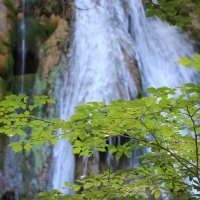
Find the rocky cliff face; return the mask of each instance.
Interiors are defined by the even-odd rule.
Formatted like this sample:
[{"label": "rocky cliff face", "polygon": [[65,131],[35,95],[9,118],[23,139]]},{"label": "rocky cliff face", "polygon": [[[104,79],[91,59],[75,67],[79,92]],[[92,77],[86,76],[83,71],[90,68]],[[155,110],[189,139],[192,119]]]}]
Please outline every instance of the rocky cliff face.
[{"label": "rocky cliff face", "polygon": [[[13,57],[12,52],[14,44],[14,39],[15,17],[15,11],[14,6],[10,0],[0,0],[0,100],[9,92],[7,91],[11,91],[12,87],[13,73],[12,74],[13,68]],[[4,160],[6,141],[6,137],[0,136],[0,194],[2,194],[3,188],[3,182],[4,174],[3,170]]]},{"label": "rocky cliff face", "polygon": [[5,93],[5,89],[9,90],[12,83],[13,58],[12,51],[14,44],[14,37],[15,17],[15,13],[14,6],[10,0],[0,0],[0,100]]},{"label": "rocky cliff face", "polygon": [[197,41],[199,47],[200,43],[200,15],[195,15],[197,14],[190,13],[190,15],[192,18],[192,24],[190,28],[189,29],[192,33],[193,34],[193,38]]},{"label": "rocky cliff face", "polygon": [[[66,41],[69,41],[69,36],[70,26],[69,24],[71,13],[66,14],[63,6],[62,1],[52,1],[48,0],[34,1],[31,0],[26,2],[26,11],[22,11],[22,0],[0,0],[0,100],[9,91],[18,93],[21,80],[19,73],[19,63],[18,52],[19,54],[18,46],[20,42],[17,40],[21,37],[20,29],[16,27],[18,26],[24,14],[27,31],[26,40],[27,40],[26,53],[26,66],[24,82],[25,80],[25,90],[28,95],[37,94],[45,94],[54,97],[54,82],[61,55],[66,47]],[[47,190],[50,171],[51,148],[48,144],[41,148],[36,148],[32,151],[24,154],[16,155],[7,147],[8,141],[6,137],[0,139],[0,199],[4,193],[9,200],[14,193],[23,193],[27,195],[32,196],[39,191]],[[38,88],[38,82],[40,89],[36,89],[33,91],[34,86],[33,85],[35,77],[38,77],[34,88]],[[16,162],[19,162],[17,172],[14,166],[16,166]],[[20,177],[14,173],[21,173],[24,177]],[[18,75],[14,79],[14,84],[13,81],[14,73]],[[14,180],[20,178],[16,187],[17,180]]]},{"label": "rocky cliff face", "polygon": [[186,4],[188,5],[182,8],[182,12],[184,12],[186,16],[192,17],[191,18],[191,23],[186,27],[185,28],[186,30],[190,32],[193,38],[198,44],[199,47],[200,39],[200,16],[197,12],[197,4],[191,3],[190,4]]},{"label": "rocky cliff face", "polygon": [[59,63],[61,55],[65,45],[66,39],[69,38],[69,27],[67,22],[63,19],[62,18],[53,16],[52,19],[52,21],[57,21],[57,27],[53,34],[46,40],[44,44],[41,45],[39,53],[39,75],[44,78],[48,78],[49,73],[53,70],[53,66],[54,68]]}]

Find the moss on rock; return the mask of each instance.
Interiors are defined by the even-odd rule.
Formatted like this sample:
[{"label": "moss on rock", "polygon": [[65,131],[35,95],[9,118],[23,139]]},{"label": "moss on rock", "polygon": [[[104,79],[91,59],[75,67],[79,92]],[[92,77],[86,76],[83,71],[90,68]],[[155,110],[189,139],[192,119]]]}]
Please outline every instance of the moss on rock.
[{"label": "moss on rock", "polygon": [[2,100],[4,96],[5,92],[5,85],[4,81],[0,76],[0,100]]},{"label": "moss on rock", "polygon": [[[27,51],[31,51],[34,52],[39,44],[44,42],[45,40],[49,38],[49,36],[53,33],[56,28],[56,25],[52,23],[50,19],[36,19],[32,17],[28,17],[25,21],[27,29],[26,37],[27,45]],[[21,32],[18,32],[18,38],[21,38]]]},{"label": "moss on rock", "polygon": [[66,40],[69,38],[69,27],[67,22],[66,21],[66,20],[59,18],[57,18],[58,22],[58,24],[57,28],[54,32],[48,39],[40,48],[39,53],[39,62],[40,60],[39,67],[40,67],[39,74],[41,77],[46,78],[48,77],[51,70],[59,63],[62,52],[63,51]]},{"label": "moss on rock", "polygon": [[4,88],[9,90],[12,83],[13,73],[13,64],[14,64],[12,52],[14,47],[14,43],[15,23],[15,17],[16,15],[14,5],[12,0],[3,0],[5,1],[0,0],[0,75],[5,81]]},{"label": "moss on rock", "polygon": [[[24,78],[24,93],[27,95],[31,96],[32,94],[35,81],[35,79],[36,75],[34,74],[25,74],[23,78]],[[20,91],[21,84],[22,80],[22,76],[20,75],[16,75],[18,76],[14,76],[14,87],[13,89],[14,93],[19,93]]]}]

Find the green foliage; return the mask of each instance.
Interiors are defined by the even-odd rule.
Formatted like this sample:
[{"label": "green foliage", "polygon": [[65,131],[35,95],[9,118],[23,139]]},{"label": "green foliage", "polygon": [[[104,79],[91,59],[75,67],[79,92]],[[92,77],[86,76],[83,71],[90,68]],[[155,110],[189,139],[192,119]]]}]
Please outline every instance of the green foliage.
[{"label": "green foliage", "polygon": [[[21,140],[10,144],[15,152],[31,149],[33,145],[39,145],[49,141],[54,144],[58,139],[58,129],[60,138],[68,138],[74,147],[74,153],[81,155],[92,156],[95,151],[104,152],[109,151],[117,161],[123,156],[130,158],[134,150],[142,148],[152,149],[139,156],[142,163],[140,167],[118,171],[111,171],[110,169],[101,174],[91,175],[78,180],[74,186],[66,182],[66,186],[70,186],[78,195],[74,196],[63,197],[58,191],[51,191],[50,194],[40,193],[40,197],[45,199],[47,195],[54,199],[128,199],[148,199],[149,195],[157,199],[161,197],[168,198],[199,199],[199,196],[191,191],[197,190],[200,191],[200,155],[199,151],[200,141],[200,128],[199,124],[200,114],[200,85],[190,83],[180,87],[172,88],[163,87],[161,88],[149,88],[148,92],[152,95],[131,101],[114,101],[107,105],[101,102],[91,102],[84,105],[80,105],[76,107],[76,112],[69,121],[63,121],[59,119],[54,119],[50,120],[37,118],[35,114],[38,108],[49,103],[54,103],[54,100],[50,99],[46,96],[35,97],[31,99],[24,95],[10,95],[0,102],[0,123],[1,127],[0,132],[10,137],[18,134]],[[183,57],[179,62],[188,66],[195,66],[199,71],[199,55],[195,55],[193,61]],[[108,140],[114,137],[126,138],[125,143],[109,145]]]},{"label": "green foliage", "polygon": [[[199,176],[200,170],[200,165],[199,161],[200,157],[199,151],[200,141],[200,131],[198,121],[200,118],[200,85],[190,84],[181,87],[173,88],[161,87],[163,88],[151,88],[147,91],[153,95],[132,101],[113,101],[109,105],[94,102],[76,107],[76,114],[71,117],[69,124],[71,128],[68,134],[71,142],[74,144],[74,152],[83,155],[91,156],[95,150],[103,152],[109,149],[112,154],[118,159],[123,155],[130,157],[132,149],[142,148],[149,148],[152,150],[140,156],[143,164],[141,167],[117,172],[109,172],[91,177],[87,177],[85,180],[77,181],[83,190],[79,196],[84,199],[96,198],[97,190],[103,195],[101,199],[113,199],[129,197],[134,199],[147,198],[147,190],[156,198],[160,197],[163,190],[166,197],[170,197],[172,195],[178,199],[178,197],[191,198],[195,199],[195,194],[189,192],[194,188],[200,191],[200,180]],[[107,145],[108,138],[117,137],[130,139],[124,145]],[[189,184],[185,182],[187,178],[194,182]]]},{"label": "green foliage", "polygon": [[187,57],[183,57],[177,62],[181,64],[182,64],[187,67],[192,67],[196,68],[196,70],[200,71],[200,54],[196,54],[194,55],[192,60]]},{"label": "green foliage", "polygon": [[[35,96],[32,100],[25,95],[21,95],[17,96],[15,95],[11,95],[6,97],[0,103],[0,133],[9,136],[7,137],[12,137],[15,135],[19,135],[21,139],[19,142],[14,142],[10,144],[15,152],[21,151],[23,149],[29,150],[34,144],[40,144],[45,143],[47,138],[52,142],[54,142],[54,138],[50,139],[49,134],[51,135],[56,132],[58,128],[53,126],[50,120],[45,120],[39,119],[34,115],[35,111],[39,106],[44,105],[48,103],[54,103],[54,99],[50,99],[46,96],[39,96],[41,97]],[[32,132],[31,136],[29,136],[28,132]]]},{"label": "green foliage", "polygon": [[[126,156],[130,158],[133,150],[140,148],[148,148],[152,150],[139,156],[143,165],[137,168],[127,169],[115,172],[110,170],[78,180],[76,184],[71,186],[78,194],[66,199],[109,199],[148,199],[148,195],[154,196],[157,199],[162,196],[179,199],[179,197],[196,199],[200,198],[190,191],[194,189],[200,190],[200,162],[199,150],[200,142],[200,129],[198,121],[200,118],[200,85],[191,83],[184,86],[175,88],[151,88],[147,91],[152,94],[152,96],[134,100],[135,101],[114,101],[107,105],[103,103],[92,102],[87,104],[76,107],[76,112],[68,122],[57,119],[50,120],[38,119],[34,116],[34,111],[40,104],[55,103],[45,96],[35,97],[31,102],[26,96],[22,95],[17,96],[13,95],[6,97],[6,99],[0,102],[1,127],[0,132],[10,137],[16,134],[21,135],[21,140],[10,145],[16,153],[24,149],[29,150],[33,145],[42,144],[48,140],[53,143],[57,141],[57,130],[61,128],[60,134],[63,138],[68,137],[71,142],[74,146],[74,153],[81,155],[92,156],[95,150],[102,152],[108,151],[118,160],[122,156]],[[107,143],[108,139],[116,136],[128,139],[124,144],[117,144],[110,145]],[[51,191],[52,200],[61,198],[61,194],[56,191]],[[29,136],[25,130],[31,130],[32,134]],[[185,182],[187,178],[192,182]],[[42,193],[41,195],[45,196],[47,193]],[[65,186],[69,186],[68,182]]]},{"label": "green foliage", "polygon": [[8,17],[10,17],[14,22],[16,19],[16,10],[14,4],[12,0],[7,0],[5,1],[4,2],[4,3],[8,10]]},{"label": "green foliage", "polygon": [[200,12],[200,5],[198,0],[158,0],[156,4],[153,0],[147,0],[145,4],[145,6],[147,9],[147,16],[151,17],[155,15],[168,22],[173,25],[176,25],[182,27],[182,26],[186,26],[191,24],[191,18],[188,13],[187,6],[193,4],[195,8],[196,9],[192,12],[195,14],[199,14]]}]

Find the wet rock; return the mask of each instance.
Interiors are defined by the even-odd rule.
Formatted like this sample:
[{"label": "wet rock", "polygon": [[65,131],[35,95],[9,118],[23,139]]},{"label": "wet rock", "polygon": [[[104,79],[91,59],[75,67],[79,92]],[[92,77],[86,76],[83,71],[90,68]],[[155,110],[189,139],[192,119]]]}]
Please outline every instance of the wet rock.
[{"label": "wet rock", "polygon": [[8,31],[8,24],[6,23],[7,21],[7,11],[8,13],[7,9],[2,0],[0,0],[0,35],[1,37],[3,33]]},{"label": "wet rock", "polygon": [[34,83],[36,75],[37,74],[25,74],[23,78],[21,75],[19,75],[15,76],[14,79],[14,83],[15,83],[13,87],[13,90],[15,94],[16,94],[20,93],[20,89],[22,81],[22,77],[24,80],[23,79],[24,85],[24,93],[29,96],[31,96],[33,91]]},{"label": "wet rock", "polygon": [[7,15],[8,11],[6,7],[3,3],[2,0],[0,0],[0,75],[3,75],[7,65],[8,55],[9,48],[6,44],[8,39],[4,36],[9,32],[9,27],[7,21]]},{"label": "wet rock", "polygon": [[0,54],[0,74],[3,75],[4,75],[5,72],[7,67],[8,55],[6,54]]},{"label": "wet rock", "polygon": [[35,17],[36,15],[39,16],[45,15],[45,16],[49,17],[53,14],[58,15],[62,15],[62,6],[63,8],[62,3],[64,1],[57,0],[59,1],[45,0],[40,1],[42,0],[38,1],[37,0],[34,6],[35,11],[34,13]]},{"label": "wet rock", "polygon": [[190,3],[188,4],[181,8],[181,9],[185,16],[187,16],[191,17],[191,23],[184,27],[184,29],[185,29],[190,32],[194,40],[197,40],[195,41],[200,42],[200,15],[196,13],[197,5],[193,3]]},{"label": "wet rock", "polygon": [[5,80],[9,80],[10,82],[10,77],[12,77],[13,57],[12,58],[13,40],[13,36],[14,30],[13,32],[14,22],[14,18],[15,12],[13,6],[12,1],[8,0],[0,0],[0,76]]},{"label": "wet rock", "polygon": [[3,200],[15,200],[15,192],[13,191],[7,191],[3,194],[2,199]]},{"label": "wet rock", "polygon": [[66,40],[69,36],[69,29],[66,20],[56,17],[52,18],[52,20],[53,21],[54,21],[58,20],[58,24],[57,28],[53,34],[50,37],[42,46],[40,50],[39,57],[39,68],[40,66],[39,72],[40,76],[44,78],[47,78],[51,70],[59,63],[62,52],[63,51]]},{"label": "wet rock", "polygon": [[2,100],[4,96],[5,92],[5,85],[4,81],[0,76],[0,100]]},{"label": "wet rock", "polygon": [[190,15],[192,18],[192,29],[195,31],[200,33],[200,16],[198,15],[196,15],[192,13]]},{"label": "wet rock", "polygon": [[136,62],[132,56],[127,53],[128,52],[123,51],[124,53],[124,58],[126,62],[130,72],[135,83],[138,91],[138,94],[140,97],[142,89],[141,85],[141,81],[140,76]]}]

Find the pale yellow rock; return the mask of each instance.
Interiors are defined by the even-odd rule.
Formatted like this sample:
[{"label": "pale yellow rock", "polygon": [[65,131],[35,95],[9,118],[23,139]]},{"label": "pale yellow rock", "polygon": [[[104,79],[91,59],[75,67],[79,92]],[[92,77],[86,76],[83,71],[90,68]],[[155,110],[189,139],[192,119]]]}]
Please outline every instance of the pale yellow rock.
[{"label": "pale yellow rock", "polygon": [[9,56],[11,55],[10,52],[12,52],[11,39],[11,32],[13,25],[12,19],[9,16],[9,12],[11,12],[12,11],[8,9],[5,4],[6,2],[6,0],[0,0],[0,74],[4,79],[4,75],[9,72],[10,66],[8,66],[9,62]]},{"label": "pale yellow rock", "polygon": [[136,62],[130,55],[127,54],[129,53],[124,52],[124,58],[126,62],[130,72],[135,83],[138,90],[139,92],[141,89],[141,82],[139,72],[137,67]]},{"label": "pale yellow rock", "polygon": [[194,28],[196,30],[200,31],[200,16],[198,15],[190,14],[190,15],[192,18],[192,28]]},{"label": "pale yellow rock", "polygon": [[2,78],[0,76],[0,100],[2,100],[4,96],[4,91],[5,93],[4,89],[5,90],[4,86],[4,82]]},{"label": "pale yellow rock", "polygon": [[0,36],[1,36],[6,32],[8,31],[7,14],[7,9],[5,5],[4,5],[2,0],[0,0]]},{"label": "pale yellow rock", "polygon": [[69,35],[68,24],[66,20],[56,17],[56,18],[51,21],[55,21],[53,22],[58,23],[58,25],[56,29],[52,35],[50,37],[42,46],[39,53],[39,57],[40,75],[45,78],[47,78],[51,69],[52,69],[59,63],[61,54],[64,48],[64,46],[66,39]]},{"label": "pale yellow rock", "polygon": [[0,54],[0,74],[3,75],[7,67],[8,59],[8,55],[6,54]]}]

